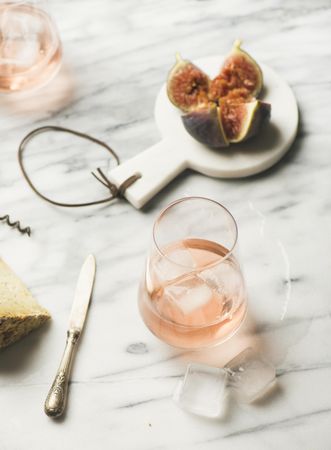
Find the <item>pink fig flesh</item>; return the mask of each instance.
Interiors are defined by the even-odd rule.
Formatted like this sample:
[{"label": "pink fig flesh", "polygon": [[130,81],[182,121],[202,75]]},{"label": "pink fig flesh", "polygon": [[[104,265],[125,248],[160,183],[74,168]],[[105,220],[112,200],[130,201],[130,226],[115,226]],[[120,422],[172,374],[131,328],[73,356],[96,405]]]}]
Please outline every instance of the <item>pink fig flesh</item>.
[{"label": "pink fig flesh", "polygon": [[180,59],[182,58],[177,54],[177,62],[170,72],[167,81],[167,91],[170,101],[181,110],[186,112],[208,103],[208,94],[210,81],[208,76],[199,68],[189,61]]},{"label": "pink fig flesh", "polygon": [[270,118],[271,110],[271,105],[267,103],[257,100],[245,103],[240,103],[222,102],[220,106],[222,123],[227,138],[230,142],[235,143],[244,141],[256,135],[259,131],[264,122]]},{"label": "pink fig flesh", "polygon": [[220,74],[213,80],[211,82],[209,94],[211,100],[216,102],[225,97],[229,96],[248,100],[253,97],[257,97],[262,89],[263,79],[262,72],[259,66],[253,58],[247,53],[240,48],[240,41],[236,41],[232,50],[222,66]]}]

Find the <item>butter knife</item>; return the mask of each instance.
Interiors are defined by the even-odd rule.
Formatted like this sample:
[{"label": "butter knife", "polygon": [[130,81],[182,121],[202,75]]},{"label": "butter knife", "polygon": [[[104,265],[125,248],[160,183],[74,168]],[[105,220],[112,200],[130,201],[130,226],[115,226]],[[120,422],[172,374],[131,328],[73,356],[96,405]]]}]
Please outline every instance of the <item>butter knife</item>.
[{"label": "butter knife", "polygon": [[78,280],[70,317],[69,326],[67,333],[67,339],[65,349],[56,375],[45,402],[44,409],[46,414],[51,417],[58,417],[64,412],[66,404],[68,392],[68,388],[73,357],[75,348],[80,337],[86,317],[90,301],[95,277],[96,265],[95,259],[93,255],[89,255],[85,261],[81,269]]}]

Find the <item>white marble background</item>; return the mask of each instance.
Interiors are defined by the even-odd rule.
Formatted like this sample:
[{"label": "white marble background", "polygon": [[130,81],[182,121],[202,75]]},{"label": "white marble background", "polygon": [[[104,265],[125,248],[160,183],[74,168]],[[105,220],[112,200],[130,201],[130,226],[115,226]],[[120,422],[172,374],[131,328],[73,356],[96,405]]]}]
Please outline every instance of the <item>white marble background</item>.
[{"label": "white marble background", "polygon": [[[107,0],[53,1],[51,6],[63,40],[65,56],[64,68],[52,84],[30,98],[0,97],[0,215],[7,213],[33,228],[33,236],[29,239],[0,224],[0,254],[24,280],[37,298],[53,315],[52,323],[0,355],[0,450],[42,449],[55,450],[171,450],[279,450],[327,450],[331,448],[331,393],[330,218],[331,153],[330,114],[331,93],[330,73],[331,5],[329,0],[306,1],[244,0],[221,1]],[[301,117],[299,134],[290,154],[273,170],[246,180],[226,181],[213,179],[187,172],[168,187],[141,213],[124,202],[72,211],[52,207],[35,197],[21,177],[16,156],[18,143],[26,132],[37,126],[55,124],[71,127],[90,133],[112,145],[125,160],[158,140],[158,134],[153,119],[153,102],[177,50],[189,58],[227,52],[234,38],[242,38],[246,47],[258,60],[275,68],[292,86],[298,99]],[[137,287],[150,237],[153,220],[161,207],[176,198],[188,194],[206,195],[225,203],[238,219],[242,254],[250,296],[250,316],[240,333],[228,343],[210,352],[185,354],[171,349],[154,338],[143,325],[136,308]],[[228,418],[222,422],[199,419],[183,412],[170,400],[173,390],[189,359],[222,364],[247,344],[261,349],[277,367],[278,387],[273,396],[256,405],[232,408]],[[69,191],[82,198],[108,194],[88,173],[98,165],[108,166],[106,153],[61,137],[43,136],[31,146],[28,164],[38,184],[51,194],[64,199]],[[77,275],[83,259],[90,251],[96,255],[98,266],[96,287],[86,329],[75,364],[67,415],[57,423],[43,414],[43,403],[63,349],[68,316]]]}]

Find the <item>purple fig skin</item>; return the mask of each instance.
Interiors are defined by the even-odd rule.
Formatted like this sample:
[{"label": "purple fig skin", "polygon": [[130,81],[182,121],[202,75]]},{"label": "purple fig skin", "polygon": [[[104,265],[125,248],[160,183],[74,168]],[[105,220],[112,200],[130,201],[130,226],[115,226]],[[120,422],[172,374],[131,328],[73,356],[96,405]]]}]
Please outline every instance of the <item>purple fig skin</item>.
[{"label": "purple fig skin", "polygon": [[245,141],[257,135],[259,132],[263,124],[270,119],[271,115],[271,106],[269,103],[258,101],[258,105],[254,113],[254,115],[248,131],[246,135],[242,141]]},{"label": "purple fig skin", "polygon": [[186,114],[181,117],[185,128],[192,137],[203,144],[213,148],[220,148],[227,147],[229,143],[225,135],[220,118],[218,108],[213,106],[208,109],[200,109]]},{"label": "purple fig skin", "polygon": [[270,119],[271,115],[271,107],[270,103],[260,102],[259,113],[259,115],[256,115],[255,118],[252,123],[247,138],[257,135],[263,123]]}]

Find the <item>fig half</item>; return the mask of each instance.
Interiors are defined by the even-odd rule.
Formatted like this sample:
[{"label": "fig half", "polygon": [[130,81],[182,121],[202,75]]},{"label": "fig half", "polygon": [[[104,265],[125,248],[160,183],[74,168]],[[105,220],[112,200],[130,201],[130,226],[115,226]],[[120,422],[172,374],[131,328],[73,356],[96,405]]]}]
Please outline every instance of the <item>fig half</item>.
[{"label": "fig half", "polygon": [[248,53],[241,49],[241,41],[237,40],[234,44],[232,49],[225,61],[218,76],[211,81],[209,95],[210,99],[217,102],[221,98],[227,97],[244,99],[248,100],[259,95],[263,85],[263,77],[261,69],[257,63]]},{"label": "fig half", "polygon": [[223,128],[227,138],[230,143],[236,143],[244,141],[256,135],[259,131],[263,123],[270,118],[271,108],[270,104],[257,100],[244,103],[240,103],[225,101],[221,102],[220,108],[220,112]]},{"label": "fig half", "polygon": [[168,75],[167,84],[167,91],[170,101],[178,108],[185,112],[199,107],[208,104],[208,96],[210,81],[209,77],[199,68],[189,61],[187,60],[183,60],[179,54],[176,54],[176,62]]},{"label": "fig half", "polygon": [[214,103],[208,107],[198,109],[182,116],[182,120],[185,128],[190,135],[198,141],[212,148],[218,148],[227,147],[229,143],[223,128],[220,109]]}]

